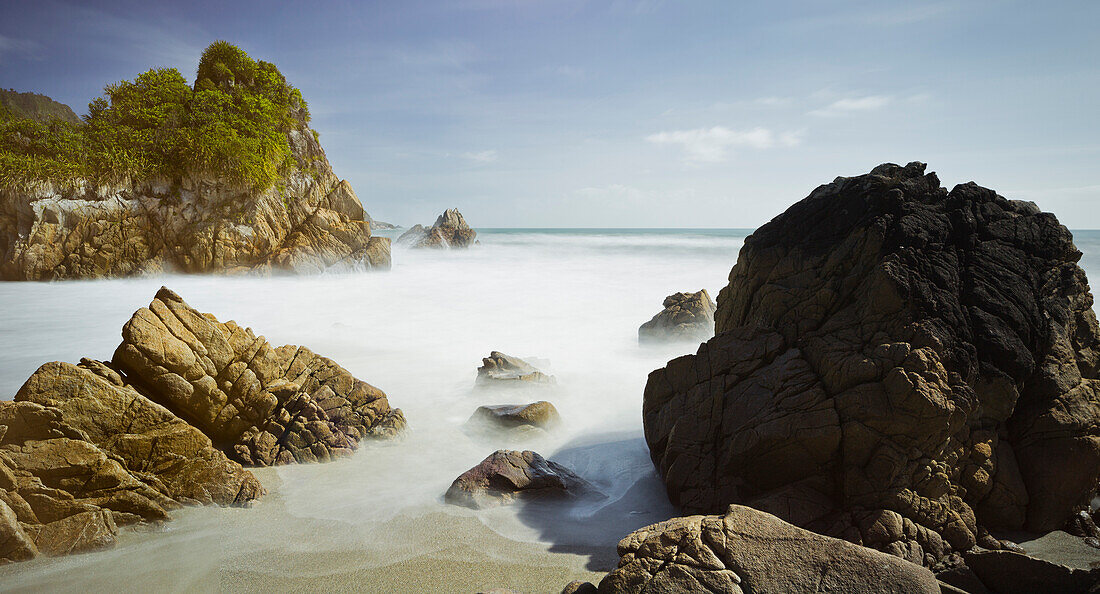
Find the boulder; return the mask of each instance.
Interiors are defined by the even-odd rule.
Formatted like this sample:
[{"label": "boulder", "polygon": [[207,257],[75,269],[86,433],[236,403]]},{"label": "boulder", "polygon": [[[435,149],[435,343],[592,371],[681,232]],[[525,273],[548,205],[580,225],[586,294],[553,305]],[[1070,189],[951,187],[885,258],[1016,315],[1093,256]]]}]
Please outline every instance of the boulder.
[{"label": "boulder", "polygon": [[418,224],[405,231],[396,241],[400,244],[414,248],[431,248],[435,249],[458,248],[466,248],[475,243],[477,233],[467,223],[457,209],[449,209],[439,216],[431,227],[425,227]]},{"label": "boulder", "polygon": [[115,351],[112,364],[151,399],[198,428],[233,459],[245,465],[263,466],[297,462],[326,461],[352,453],[364,437],[393,437],[406,426],[402,411],[391,408],[383,391],[357,379],[338,364],[303,347],[288,345],[277,348],[232,321],[221,323],[214,316],[196,311],[174,292],[162,287],[148,308],[139,309],[123,327],[123,342]]},{"label": "boulder", "polygon": [[591,490],[589,483],[564,466],[548,460],[533,451],[498,450],[474,467],[459,476],[447,491],[444,498],[447,503],[477,509],[509,503],[518,498],[563,498],[581,495]]},{"label": "boulder", "polygon": [[489,357],[483,359],[483,365],[479,367],[476,383],[482,386],[494,386],[544,384],[548,385],[556,383],[554,377],[544,373],[518,357],[509,356],[497,351],[492,351]]},{"label": "boulder", "polygon": [[618,544],[619,566],[600,582],[598,589],[601,593],[684,592],[773,593],[789,594],[827,592],[882,594],[939,594],[940,586],[931,571],[890,555],[801,529],[767,513],[732,504],[724,515],[693,516],[676,518],[640,529],[627,536]]},{"label": "boulder", "polygon": [[665,298],[663,305],[664,309],[639,328],[639,341],[659,341],[670,340],[703,341],[714,335],[714,314],[716,307],[706,289],[693,293],[678,292]]},{"label": "boulder", "polygon": [[479,407],[473,414],[468,422],[474,425],[507,429],[531,427],[546,430],[552,429],[560,423],[560,417],[555,407],[548,401],[538,401],[533,403],[517,405],[487,405]]},{"label": "boulder", "polygon": [[644,394],[643,417],[646,440],[672,502],[688,513],[712,513],[742,502],[823,534],[840,537],[929,565],[951,552],[971,549],[983,529],[1022,529],[1043,532],[1060,527],[1096,492],[1100,470],[1100,390],[1100,335],[1087,282],[1069,230],[1031,203],[1011,201],[971,182],[947,191],[922,163],[877,166],[871,173],[825,184],[748,237],[718,299],[715,337],[700,346],[696,354],[678,358],[650,374]]},{"label": "boulder", "polygon": [[965,555],[966,564],[989,590],[998,594],[1030,594],[1046,592],[1064,594],[1084,594],[1095,591],[1100,582],[1100,569],[1090,569],[1072,568],[1012,551],[980,551],[976,550]]},{"label": "boulder", "polygon": [[331,268],[388,268],[390,264],[390,239],[372,236],[368,215],[348,182],[337,178],[318,140],[305,121],[297,121],[287,134],[293,165],[267,190],[249,189],[232,180],[194,172],[179,179],[127,179],[103,185],[87,180],[33,184],[20,188],[0,188],[0,280],[118,277],[164,272],[221,273],[285,271],[303,273]]}]

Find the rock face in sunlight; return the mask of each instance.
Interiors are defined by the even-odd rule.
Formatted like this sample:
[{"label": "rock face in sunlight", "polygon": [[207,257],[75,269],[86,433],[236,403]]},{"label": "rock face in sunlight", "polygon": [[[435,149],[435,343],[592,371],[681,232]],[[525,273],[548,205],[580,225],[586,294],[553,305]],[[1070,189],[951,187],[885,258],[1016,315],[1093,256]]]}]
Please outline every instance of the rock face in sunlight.
[{"label": "rock face in sunlight", "polygon": [[467,223],[457,209],[449,209],[439,216],[431,227],[427,227],[417,224],[405,232],[397,239],[398,243],[414,248],[432,248],[436,249],[457,248],[467,248],[475,242],[477,233]]},{"label": "rock face in sunlight", "polygon": [[538,401],[533,403],[518,405],[487,405],[479,407],[472,416],[469,422],[489,426],[493,426],[505,429],[512,429],[522,427],[531,427],[541,429],[551,429],[560,424],[561,419],[557,410],[549,401]]},{"label": "rock face in sunlight", "polygon": [[231,321],[222,324],[211,315],[197,312],[171,291],[162,287],[148,308],[139,309],[123,329],[123,342],[116,351],[112,362],[132,381],[142,387],[149,397],[198,427],[232,458],[246,465],[264,466],[297,462],[327,461],[351,454],[365,437],[393,437],[406,426],[402,411],[390,407],[384,392],[359,380],[331,360],[302,347],[288,345],[277,348]]},{"label": "rock face in sunlight", "polygon": [[643,342],[648,341],[675,340],[700,341],[710,338],[714,333],[714,314],[716,307],[706,289],[693,293],[676,293],[665,298],[663,302],[664,309],[639,328],[639,340]]},{"label": "rock face in sunlight", "polygon": [[642,408],[646,439],[672,501],[687,512],[719,512],[731,503],[744,503],[823,534],[837,536],[930,566],[954,551],[998,546],[985,529],[1024,529],[1043,532],[1059,528],[1095,494],[1100,473],[1100,340],[1091,294],[1070,233],[1052,215],[969,182],[947,191],[922,163],[880,165],[869,174],[827,183],[748,237],[718,301],[715,338],[650,374]]},{"label": "rock face in sunlight", "polygon": [[102,187],[81,181],[61,185],[38,183],[23,189],[0,189],[0,280],[35,280],[129,276],[149,272],[230,273],[250,271],[316,272],[332,266],[352,268],[390,268],[390,239],[371,236],[369,219],[349,183],[336,177],[319,143],[305,121],[299,121],[287,135],[295,165],[268,189],[258,192],[217,178],[200,175],[183,178],[177,186],[164,179],[132,180]]},{"label": "rock face in sunlight", "polygon": [[635,531],[619,543],[620,566],[601,581],[598,592],[619,593],[669,592],[778,592],[789,593],[808,592],[885,593],[908,594],[912,593],[939,594],[940,586],[930,571],[889,555],[795,527],[771,515],[747,507],[732,505],[724,515],[698,516],[676,518]]},{"label": "rock face in sunlight", "polygon": [[532,451],[499,450],[457,478],[445,494],[446,503],[478,509],[508,503],[520,497],[559,498],[579,495],[591,490],[590,485],[566,467],[546,459]]},{"label": "rock face in sunlight", "polygon": [[519,385],[532,384],[556,384],[554,377],[544,373],[520,358],[509,356],[497,351],[492,351],[489,357],[482,359],[483,365],[479,367],[476,382],[478,386],[501,386],[513,384]]}]

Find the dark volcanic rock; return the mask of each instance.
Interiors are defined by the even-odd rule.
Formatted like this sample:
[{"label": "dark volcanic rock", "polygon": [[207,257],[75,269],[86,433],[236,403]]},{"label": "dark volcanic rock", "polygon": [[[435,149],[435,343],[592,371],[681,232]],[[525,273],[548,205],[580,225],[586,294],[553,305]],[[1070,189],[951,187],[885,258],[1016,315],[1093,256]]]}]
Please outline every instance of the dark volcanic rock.
[{"label": "dark volcanic rock", "polygon": [[464,218],[456,209],[449,209],[439,216],[433,225],[427,228],[418,224],[406,231],[397,239],[398,243],[415,248],[433,248],[437,249],[454,248],[467,248],[476,241],[476,231],[469,227]]},{"label": "dark volcanic rock", "polygon": [[171,291],[162,287],[148,308],[139,309],[123,329],[123,341],[114,354],[113,364],[127,374],[149,397],[198,427],[233,458],[245,464],[261,466],[297,462],[327,461],[351,453],[366,436],[391,437],[403,429],[406,422],[400,410],[391,408],[383,391],[357,379],[331,360],[292,344],[275,348],[263,338],[231,321],[221,324],[211,315],[197,312]]},{"label": "dark volcanic rock", "polygon": [[666,297],[663,303],[664,309],[639,328],[639,341],[682,340],[702,341],[714,335],[714,314],[716,307],[706,290],[704,289],[694,293],[677,293]]},{"label": "dark volcanic rock", "polygon": [[532,451],[499,450],[490,455],[478,465],[459,476],[447,491],[444,498],[447,503],[478,509],[508,503],[519,497],[559,498],[580,495],[590,490],[589,484],[566,467],[546,459]]},{"label": "dark volcanic rock", "polygon": [[477,384],[485,386],[493,385],[497,386],[515,383],[519,385],[534,383],[535,384],[556,384],[554,377],[542,372],[520,358],[509,356],[497,351],[492,351],[489,357],[483,359],[483,365],[478,368]]},{"label": "dark volcanic rock", "polygon": [[1100,471],[1100,382],[1096,381],[1100,347],[1092,297],[1070,233],[1051,214],[1041,213],[1034,204],[1010,201],[971,182],[947,191],[922,163],[878,166],[869,174],[825,184],[747,238],[726,288],[719,294],[715,336],[694,354],[676,359],[649,375],[642,412],[647,442],[672,501],[688,512],[718,512],[731,502],[742,502],[801,526],[929,564],[948,553],[972,548],[982,528],[1048,531],[1063,525],[1095,492]]},{"label": "dark volcanic rock", "polygon": [[771,515],[746,507],[733,505],[722,515],[676,518],[637,530],[618,543],[619,567],[603,579],[598,588],[601,593],[687,592],[774,593],[789,594],[827,592],[879,594],[939,594],[941,588],[930,571],[897,558],[841,540],[819,535],[786,523]]}]

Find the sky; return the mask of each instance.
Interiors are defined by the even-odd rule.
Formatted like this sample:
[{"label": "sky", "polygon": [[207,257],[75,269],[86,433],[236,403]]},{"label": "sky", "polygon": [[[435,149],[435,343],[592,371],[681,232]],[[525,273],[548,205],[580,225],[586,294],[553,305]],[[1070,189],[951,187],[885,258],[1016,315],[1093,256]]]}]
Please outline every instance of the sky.
[{"label": "sky", "polygon": [[273,1],[81,2],[0,0],[0,87],[44,93],[82,112],[104,86],[154,67],[175,67],[192,81],[201,51],[214,40],[229,40],[256,58],[274,62],[307,99],[323,146],[338,176],[349,180],[372,217],[404,225],[430,223],[446,208],[457,207],[474,227],[756,227],[837,176],[865,173],[881,162],[925,161],[947,186],[973,180],[1010,198],[1033,200],[1071,228],[1100,228],[1100,1],[923,1],[775,0],[768,2],[641,0],[442,0],[294,2]]}]

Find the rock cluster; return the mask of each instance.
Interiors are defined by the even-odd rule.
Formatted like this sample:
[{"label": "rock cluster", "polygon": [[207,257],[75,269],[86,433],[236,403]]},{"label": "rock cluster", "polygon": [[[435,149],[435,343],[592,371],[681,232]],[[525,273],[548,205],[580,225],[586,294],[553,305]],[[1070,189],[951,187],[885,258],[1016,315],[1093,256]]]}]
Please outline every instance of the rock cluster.
[{"label": "rock cluster", "polygon": [[431,227],[425,227],[418,224],[405,231],[396,241],[400,244],[414,248],[432,248],[436,249],[457,248],[467,248],[475,242],[477,233],[467,223],[457,209],[449,209],[439,216]]},{"label": "rock cluster", "polygon": [[529,498],[557,498],[581,495],[590,490],[589,484],[566,467],[546,459],[532,451],[498,450],[477,465],[456,478],[444,496],[446,503],[478,509],[508,503],[520,497]]},{"label": "rock cluster", "polygon": [[213,447],[209,437],[129,386],[116,371],[101,362],[85,360],[78,366],[65,363],[48,363],[35,372],[18,392],[14,402],[0,402],[0,562],[25,560],[41,554],[53,556],[105,548],[114,545],[119,525],[168,520],[168,511],[185,504],[245,505],[264,494],[258,479]]},{"label": "rock cluster", "polygon": [[1061,527],[1096,492],[1100,470],[1100,335],[1087,282],[1069,231],[1033,204],[1008,200],[971,182],[947,191],[922,163],[877,166],[871,173],[826,184],[748,237],[717,304],[715,338],[649,375],[642,410],[646,440],[672,501],[689,513],[721,512],[729,503],[743,503],[822,534],[837,536],[928,565],[982,541],[996,547],[985,529],[1024,529],[1043,532]]},{"label": "rock cluster", "polygon": [[337,179],[319,143],[305,122],[300,122],[287,135],[296,164],[269,189],[258,191],[220,179],[199,175],[174,181],[154,179],[131,180],[104,187],[82,182],[59,184],[42,183],[23,189],[0,188],[0,280],[36,280],[127,276],[149,272],[218,272],[269,271],[314,272],[333,266],[360,268],[388,268],[390,264],[390,239],[371,236],[369,218],[348,182]]},{"label": "rock cluster", "polygon": [[665,298],[663,302],[664,309],[639,328],[639,341],[679,340],[702,341],[714,335],[714,320],[715,304],[705,289],[693,293],[678,292]]},{"label": "rock cluster", "polygon": [[483,365],[478,368],[476,384],[482,386],[503,386],[507,385],[552,384],[556,383],[554,377],[544,373],[520,358],[509,356],[497,351],[492,351],[489,357],[482,359]]},{"label": "rock cluster", "polygon": [[[931,571],[892,556],[841,540],[820,535],[791,525],[769,514],[733,504],[724,515],[696,516],[676,518],[637,530],[618,544],[619,566],[599,583],[598,592],[627,594],[653,592],[798,593],[835,592],[877,594],[940,594],[940,586]],[[572,591],[583,591],[578,584]]]}]

